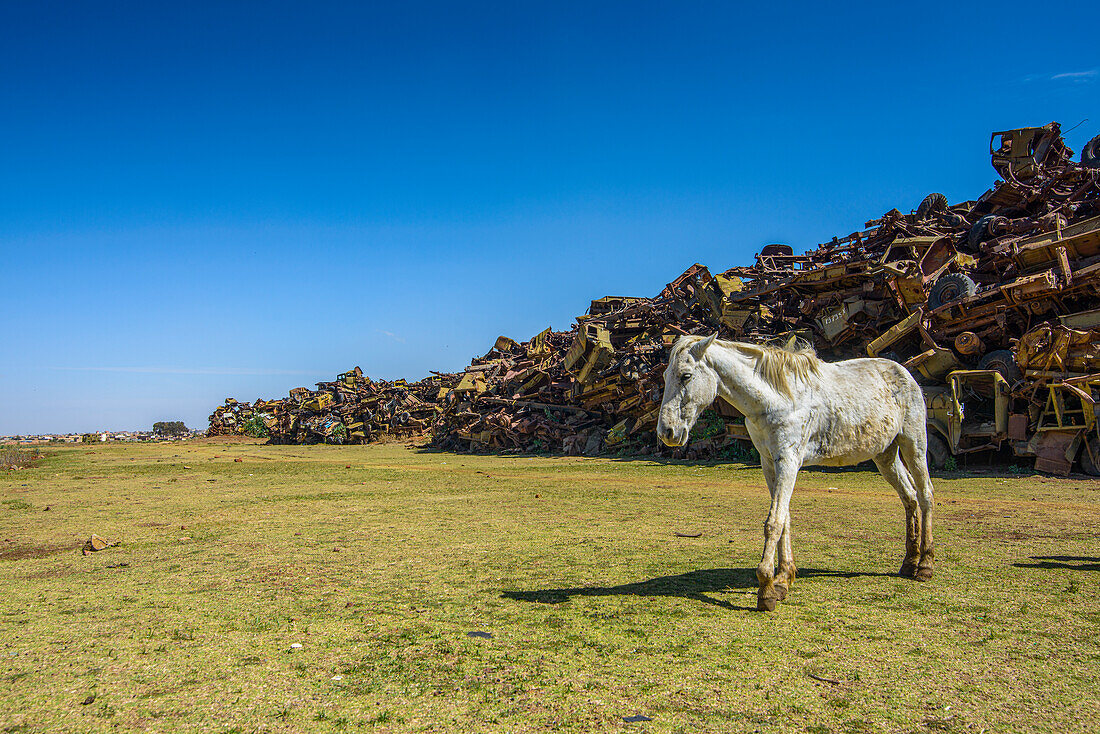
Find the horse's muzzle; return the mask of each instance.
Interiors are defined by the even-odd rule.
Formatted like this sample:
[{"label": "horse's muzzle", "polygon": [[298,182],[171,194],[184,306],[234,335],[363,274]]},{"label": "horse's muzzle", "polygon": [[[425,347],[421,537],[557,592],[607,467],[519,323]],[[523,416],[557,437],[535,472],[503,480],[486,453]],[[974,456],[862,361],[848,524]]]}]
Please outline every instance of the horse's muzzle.
[{"label": "horse's muzzle", "polygon": [[666,446],[673,447],[678,447],[684,445],[684,440],[679,436],[680,432],[668,426],[659,424],[657,428],[657,434],[659,438]]}]

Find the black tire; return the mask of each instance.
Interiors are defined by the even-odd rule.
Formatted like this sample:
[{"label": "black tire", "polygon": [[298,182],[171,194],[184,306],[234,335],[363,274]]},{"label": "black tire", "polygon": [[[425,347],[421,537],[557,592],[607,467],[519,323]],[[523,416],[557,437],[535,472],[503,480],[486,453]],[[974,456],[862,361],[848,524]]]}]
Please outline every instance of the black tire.
[{"label": "black tire", "polygon": [[969,230],[967,236],[967,242],[971,251],[977,251],[979,245],[982,240],[987,218],[992,215],[986,215],[979,219]]},{"label": "black tire", "polygon": [[930,194],[923,199],[916,211],[916,217],[918,221],[925,219],[935,212],[945,211],[948,205],[948,200],[944,194],[936,192]]},{"label": "black tire", "polygon": [[984,370],[994,370],[999,372],[1012,386],[1022,378],[1022,373],[1011,350],[1002,349],[992,351],[983,356],[976,368]]},{"label": "black tire", "polygon": [[990,214],[982,217],[972,226],[967,235],[968,243],[971,250],[977,250],[980,243],[991,238],[1002,228],[1006,221],[1004,217]]},{"label": "black tire", "polygon": [[1082,149],[1080,157],[1081,164],[1087,168],[1100,169],[1100,134],[1088,142]]},{"label": "black tire", "polygon": [[[1079,462],[1083,473],[1092,476],[1100,476],[1100,469],[1094,461],[1089,451],[1089,446],[1086,438],[1082,443],[1079,455]],[[1100,460],[1100,445],[1094,440],[1092,448],[1095,454],[1097,459]]]},{"label": "black tire", "polygon": [[930,432],[928,435],[928,445],[926,455],[926,459],[929,469],[939,470],[943,469],[950,454],[946,444],[939,435],[934,434]]},{"label": "black tire", "polygon": [[949,272],[941,275],[936,281],[929,292],[928,303],[929,309],[933,310],[945,304],[977,294],[978,286],[970,277],[963,273]]}]

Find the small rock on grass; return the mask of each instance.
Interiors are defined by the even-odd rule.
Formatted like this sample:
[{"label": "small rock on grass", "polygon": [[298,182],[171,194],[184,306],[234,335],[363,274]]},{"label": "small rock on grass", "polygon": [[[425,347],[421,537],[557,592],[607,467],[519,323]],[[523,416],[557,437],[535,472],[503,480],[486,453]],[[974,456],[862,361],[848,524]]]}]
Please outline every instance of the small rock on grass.
[{"label": "small rock on grass", "polygon": [[95,534],[92,534],[88,541],[87,540],[82,548],[82,554],[85,555],[102,550],[118,544],[116,543],[110,543],[102,537]]}]

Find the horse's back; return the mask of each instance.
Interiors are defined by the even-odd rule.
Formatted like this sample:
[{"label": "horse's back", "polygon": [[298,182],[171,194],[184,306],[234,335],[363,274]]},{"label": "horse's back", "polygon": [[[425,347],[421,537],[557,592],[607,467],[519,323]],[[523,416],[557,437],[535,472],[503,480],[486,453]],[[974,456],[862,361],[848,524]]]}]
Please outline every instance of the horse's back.
[{"label": "horse's back", "polygon": [[871,392],[886,400],[888,405],[908,410],[919,404],[923,409],[923,395],[919,386],[909,371],[902,365],[892,360],[880,358],[859,358],[832,363],[831,367],[836,368],[834,375],[840,385],[856,392],[864,391]]},{"label": "horse's back", "polygon": [[838,465],[854,464],[874,458],[886,450],[915,421],[924,422],[924,402],[919,386],[905,368],[889,359],[862,358],[823,365],[815,396],[819,402],[809,426],[807,463]]}]

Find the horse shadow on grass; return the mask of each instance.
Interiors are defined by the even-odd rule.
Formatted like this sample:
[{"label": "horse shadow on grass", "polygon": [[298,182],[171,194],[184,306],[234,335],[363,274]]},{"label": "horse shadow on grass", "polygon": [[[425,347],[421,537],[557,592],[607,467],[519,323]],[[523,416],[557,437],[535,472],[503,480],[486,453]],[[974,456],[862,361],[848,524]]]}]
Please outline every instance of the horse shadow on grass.
[{"label": "horse shadow on grass", "polygon": [[[502,592],[501,597],[512,600],[548,604],[561,604],[575,597],[590,597],[628,595],[643,597],[678,597],[732,610],[756,610],[755,600],[751,606],[740,606],[706,595],[740,589],[754,589],[758,586],[754,568],[744,569],[719,568],[698,570],[676,575],[658,577],[642,581],[607,587],[584,587]],[[848,572],[809,568],[798,570],[798,577],[802,579],[822,577],[848,578],[897,575],[877,572]]]},{"label": "horse shadow on grass", "polygon": [[1014,563],[1013,567],[1024,568],[1061,569],[1080,571],[1100,571],[1100,557],[1070,556],[1039,556],[1030,558],[1036,563]]}]

